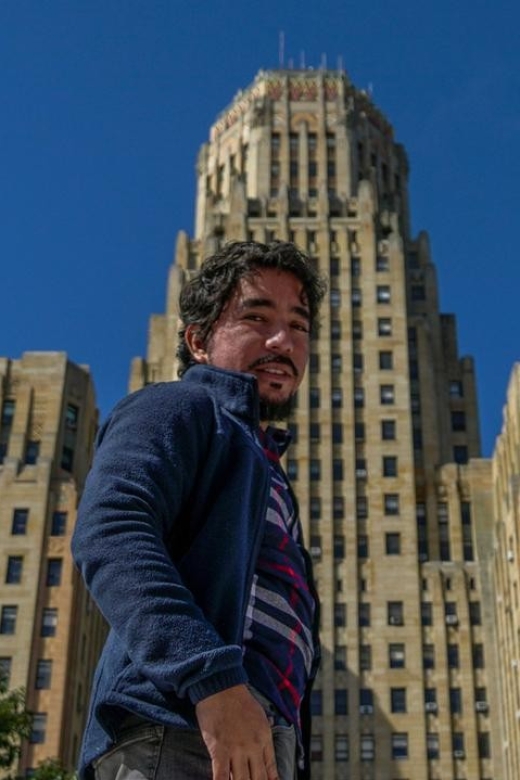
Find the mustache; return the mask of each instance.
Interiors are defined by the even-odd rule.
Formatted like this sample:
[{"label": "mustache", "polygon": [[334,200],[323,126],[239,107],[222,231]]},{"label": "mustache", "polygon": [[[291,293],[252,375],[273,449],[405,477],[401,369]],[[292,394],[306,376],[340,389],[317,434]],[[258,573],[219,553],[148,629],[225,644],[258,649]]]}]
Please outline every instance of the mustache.
[{"label": "mustache", "polygon": [[289,366],[293,373],[294,377],[298,377],[298,371],[294,363],[289,357],[281,355],[277,356],[271,356],[269,355],[258,359],[248,366],[249,370],[256,368],[265,364],[273,364],[278,363]]}]

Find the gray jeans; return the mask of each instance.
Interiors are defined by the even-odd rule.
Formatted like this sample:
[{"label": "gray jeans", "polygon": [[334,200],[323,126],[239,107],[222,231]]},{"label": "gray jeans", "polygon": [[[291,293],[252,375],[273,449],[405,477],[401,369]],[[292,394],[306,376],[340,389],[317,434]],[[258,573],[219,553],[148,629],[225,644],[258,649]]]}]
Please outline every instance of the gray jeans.
[{"label": "gray jeans", "polygon": [[[117,744],[93,764],[96,780],[212,780],[211,760],[199,731],[167,727],[157,724],[147,722],[131,726],[123,732]],[[278,771],[280,780],[295,780],[295,771],[296,738],[294,727],[282,725],[273,725],[272,732]]]}]

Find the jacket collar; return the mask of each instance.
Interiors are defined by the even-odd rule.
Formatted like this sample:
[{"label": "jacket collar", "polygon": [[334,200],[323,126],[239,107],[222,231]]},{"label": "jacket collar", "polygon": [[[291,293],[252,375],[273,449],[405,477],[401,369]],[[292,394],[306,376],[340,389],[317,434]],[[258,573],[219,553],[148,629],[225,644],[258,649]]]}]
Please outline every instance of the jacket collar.
[{"label": "jacket collar", "polygon": [[260,422],[259,417],[259,398],[256,378],[250,374],[222,369],[204,364],[197,364],[189,367],[182,378],[182,382],[195,383],[210,388],[222,406],[232,414],[244,419],[248,424],[258,427]]}]

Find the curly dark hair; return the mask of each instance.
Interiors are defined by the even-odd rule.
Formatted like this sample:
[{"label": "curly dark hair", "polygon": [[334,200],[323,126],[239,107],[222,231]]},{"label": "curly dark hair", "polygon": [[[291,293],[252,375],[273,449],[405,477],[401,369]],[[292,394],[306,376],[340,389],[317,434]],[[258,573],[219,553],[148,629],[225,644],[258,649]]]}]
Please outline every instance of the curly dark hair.
[{"label": "curly dark hair", "polygon": [[238,242],[229,242],[216,253],[205,260],[196,274],[186,283],[181,292],[179,300],[179,311],[182,324],[179,330],[178,337],[177,357],[179,361],[178,375],[182,376],[189,366],[195,362],[185,340],[186,326],[197,324],[201,338],[206,342],[214,325],[233,293],[240,279],[252,275],[259,269],[270,268],[293,274],[302,284],[309,308],[311,331],[316,329],[319,307],[326,291],[326,282],[318,273],[307,256],[291,242],[276,241],[265,244],[252,241]]}]

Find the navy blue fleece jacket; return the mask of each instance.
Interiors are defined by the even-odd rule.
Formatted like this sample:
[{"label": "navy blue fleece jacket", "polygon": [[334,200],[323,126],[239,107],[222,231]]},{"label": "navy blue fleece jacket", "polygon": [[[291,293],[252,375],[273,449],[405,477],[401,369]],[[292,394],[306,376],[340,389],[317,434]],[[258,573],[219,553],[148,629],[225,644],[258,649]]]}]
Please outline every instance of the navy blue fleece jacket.
[{"label": "navy blue fleece jacket", "polygon": [[111,628],[97,669],[80,763],[80,776],[88,776],[88,765],[113,745],[123,713],[130,712],[167,725],[196,725],[194,706],[200,699],[247,680],[242,664],[242,639],[244,619],[265,518],[269,476],[267,463],[254,438],[259,424],[256,380],[252,376],[196,365],[188,370],[181,381],[152,385],[125,398],[116,407],[100,431],[95,459],[81,500],[72,544],[73,556],[95,600]]}]

